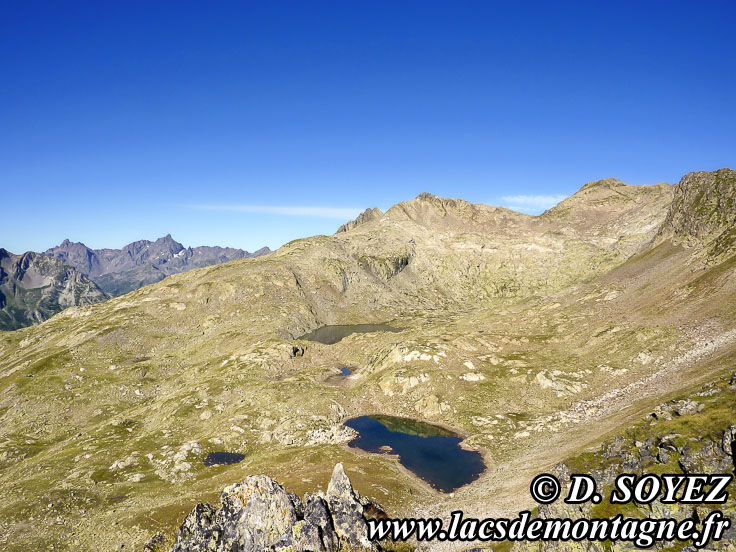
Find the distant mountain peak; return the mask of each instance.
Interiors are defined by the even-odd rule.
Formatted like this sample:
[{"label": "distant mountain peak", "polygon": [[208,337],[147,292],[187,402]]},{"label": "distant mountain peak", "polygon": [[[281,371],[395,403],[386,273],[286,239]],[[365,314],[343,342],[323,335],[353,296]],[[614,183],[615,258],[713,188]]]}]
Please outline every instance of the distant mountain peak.
[{"label": "distant mountain peak", "polygon": [[185,247],[169,233],[153,241],[139,240],[130,243],[119,249],[90,249],[84,244],[66,239],[58,246],[48,250],[43,254],[58,258],[98,283],[103,290],[115,295],[127,292],[147,284],[156,282],[168,275],[187,271],[191,269],[225,262],[236,259],[258,256],[271,252],[267,247],[252,253],[239,249],[216,247]]}]

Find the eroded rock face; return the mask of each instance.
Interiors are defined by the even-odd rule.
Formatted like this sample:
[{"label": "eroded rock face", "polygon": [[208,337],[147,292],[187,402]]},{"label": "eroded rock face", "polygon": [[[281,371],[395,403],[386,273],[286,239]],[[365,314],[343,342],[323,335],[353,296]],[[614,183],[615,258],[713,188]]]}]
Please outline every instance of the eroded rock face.
[{"label": "eroded rock face", "polygon": [[[365,506],[353,488],[341,464],[336,464],[326,495],[319,493],[305,497],[304,503],[293,493],[289,493],[279,484],[265,475],[250,476],[244,482],[226,487],[223,491],[219,511],[207,504],[198,504],[185,519],[177,533],[177,539],[170,552],[254,552],[266,550],[292,551],[317,551],[332,552],[346,546],[352,549],[381,550],[377,544],[368,540],[367,523],[364,514]],[[372,510],[376,506],[369,503]]]},{"label": "eroded rock face", "polygon": [[728,168],[712,172],[695,172],[685,175],[676,186],[672,203],[660,233],[664,235],[674,235],[683,239],[689,238],[706,239],[714,234],[720,234],[724,229],[733,228],[733,222],[736,217],[736,171]]},{"label": "eroded rock face", "polygon": [[363,506],[359,501],[343,468],[342,464],[338,463],[335,467],[327,492],[327,498],[332,515],[336,533],[345,544],[366,548],[371,548],[371,543],[368,539],[368,529],[366,521],[363,515]]},{"label": "eroded rock face", "polygon": [[67,308],[75,306],[86,306],[105,301],[110,298],[97,285],[73,268],[54,258],[31,252],[20,255],[14,255],[0,247],[0,331],[9,331],[43,322],[55,314]]},{"label": "eroded rock face", "polygon": [[384,214],[379,208],[369,208],[365,210],[355,219],[346,223],[339,228],[336,233],[342,233],[347,232],[360,225],[380,218]]}]

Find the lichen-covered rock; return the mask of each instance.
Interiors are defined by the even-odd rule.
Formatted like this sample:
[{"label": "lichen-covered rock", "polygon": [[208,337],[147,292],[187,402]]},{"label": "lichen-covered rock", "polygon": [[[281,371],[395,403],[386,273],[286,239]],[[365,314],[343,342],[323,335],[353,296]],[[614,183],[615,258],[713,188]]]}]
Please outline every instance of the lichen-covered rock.
[{"label": "lichen-covered rock", "polygon": [[355,493],[341,463],[337,463],[334,468],[327,492],[327,499],[333,518],[336,532],[342,541],[350,545],[371,548],[372,544],[368,539],[368,528],[363,513],[364,508]]},{"label": "lichen-covered rock", "polygon": [[234,545],[239,545],[242,551],[262,550],[274,545],[290,535],[291,529],[298,520],[295,506],[289,494],[277,483],[265,475],[249,476],[245,483],[232,485],[225,488],[221,499],[222,507],[217,516],[218,521],[226,528],[226,540],[230,547],[224,550],[231,550]]},{"label": "lichen-covered rock", "polygon": [[730,425],[724,433],[722,440],[722,451],[733,458],[736,464],[736,425]]},{"label": "lichen-covered rock", "polygon": [[177,531],[177,541],[186,540],[194,536],[197,532],[208,528],[213,525],[215,521],[216,509],[210,505],[201,503],[196,505],[194,509],[189,513]]},{"label": "lichen-covered rock", "polygon": [[221,496],[221,508],[217,510],[206,504],[198,504],[185,519],[178,531],[176,541],[170,552],[255,552],[267,550],[287,552],[311,551],[318,552],[335,552],[345,545],[355,549],[381,550],[377,544],[368,540],[364,506],[351,484],[341,464],[337,464],[328,488],[327,497],[320,493],[305,497],[304,503],[293,493],[288,492],[279,484],[265,475],[250,476],[244,482],[226,487]]},{"label": "lichen-covered rock", "polygon": [[334,529],[332,516],[327,501],[321,496],[312,496],[308,502],[304,512],[304,517],[305,525],[302,531],[301,542],[310,550],[325,550],[329,552],[338,550],[339,544],[339,538]]}]

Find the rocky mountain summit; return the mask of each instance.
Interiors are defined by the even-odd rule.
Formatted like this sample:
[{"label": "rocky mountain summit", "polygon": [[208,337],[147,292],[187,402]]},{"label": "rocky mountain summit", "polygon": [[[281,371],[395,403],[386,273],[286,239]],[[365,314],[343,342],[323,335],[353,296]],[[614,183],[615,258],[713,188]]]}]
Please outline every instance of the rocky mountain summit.
[{"label": "rocky mountain summit", "polygon": [[112,295],[118,295],[126,293],[147,284],[154,283],[169,275],[184,272],[192,269],[222,263],[236,259],[257,257],[269,253],[271,249],[264,247],[252,253],[241,249],[203,246],[186,248],[169,235],[153,241],[142,240],[131,243],[120,249],[102,249],[94,250],[79,242],[70,242],[67,238],[58,246],[48,249],[44,254],[61,260],[97,283],[101,289]]},{"label": "rocky mountain summit", "polygon": [[369,540],[365,513],[380,511],[380,507],[355,492],[342,466],[339,462],[335,467],[326,493],[319,492],[306,496],[302,502],[294,492],[288,492],[271,478],[264,475],[249,476],[243,483],[228,486],[222,491],[220,508],[216,509],[208,504],[198,504],[186,518],[178,530],[172,552],[259,552],[265,550],[299,552],[334,552],[340,550],[380,550],[378,544]]},{"label": "rocky mountain summit", "polygon": [[0,330],[11,330],[42,322],[63,309],[74,306],[89,305],[107,300],[109,296],[94,283],[75,269],[56,259],[31,252],[20,255],[14,255],[0,248]]}]

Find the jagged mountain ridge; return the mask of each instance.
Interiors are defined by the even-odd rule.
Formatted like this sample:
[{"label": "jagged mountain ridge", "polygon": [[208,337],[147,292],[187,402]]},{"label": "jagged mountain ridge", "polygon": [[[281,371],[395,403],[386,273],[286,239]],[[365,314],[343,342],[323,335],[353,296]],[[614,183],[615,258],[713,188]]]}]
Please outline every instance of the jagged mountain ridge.
[{"label": "jagged mountain ridge", "polygon": [[60,259],[96,282],[105,291],[114,295],[119,295],[160,280],[167,276],[196,268],[218,264],[236,259],[257,257],[269,253],[270,249],[266,246],[252,253],[241,249],[204,246],[186,248],[169,235],[152,242],[147,240],[134,241],[120,249],[102,249],[94,250],[79,242],[71,242],[67,238],[58,246],[49,249],[43,254]]},{"label": "jagged mountain ridge", "polygon": [[665,220],[657,235],[658,241],[670,239],[674,242],[687,247],[702,247],[702,253],[699,260],[706,264],[716,264],[736,251],[736,172],[728,168],[712,172],[696,172],[686,175],[676,187],[676,193]]},{"label": "jagged mountain ridge", "polygon": [[[619,183],[614,190],[593,182],[548,212],[536,217],[503,208],[422,194],[413,200],[395,205],[381,216],[372,217],[338,233],[320,249],[301,250],[304,255],[324,254],[328,247],[334,251],[321,262],[326,267],[319,279],[331,279],[333,288],[339,288],[340,301],[349,301],[354,288],[376,284],[403,302],[419,299],[421,308],[463,303],[482,304],[497,297],[518,297],[551,292],[577,281],[585,280],[623,261],[651,241],[665,217],[675,190],[670,185],[632,186]],[[288,245],[278,253],[288,255]],[[303,269],[295,265],[294,270],[298,275]],[[335,311],[334,302],[328,309]]]},{"label": "jagged mountain ridge", "polygon": [[63,309],[74,306],[89,305],[107,300],[110,297],[93,282],[84,276],[80,272],[57,259],[31,252],[20,255],[14,255],[0,247],[0,330],[12,330],[42,322]]},{"label": "jagged mountain ridge", "polygon": [[367,208],[353,220],[350,221],[340,227],[337,231],[337,233],[346,232],[364,223],[380,218],[384,214],[379,208]]}]

